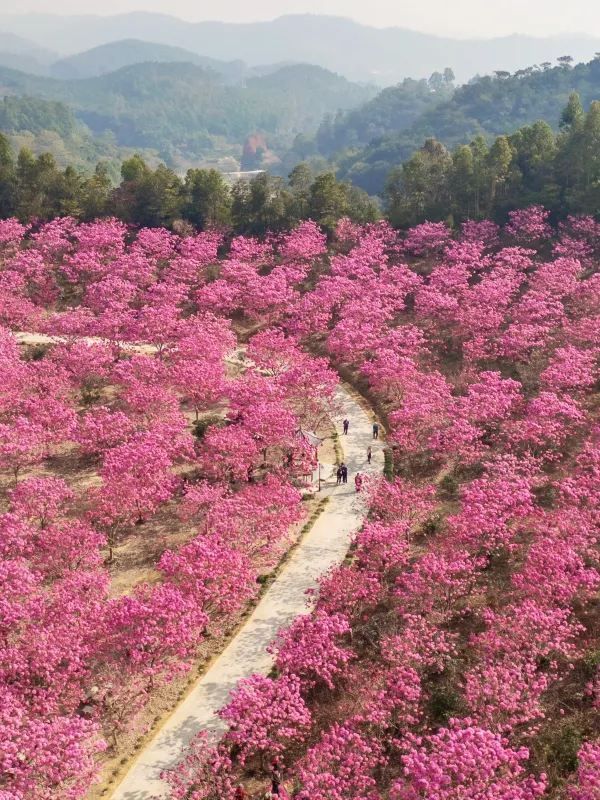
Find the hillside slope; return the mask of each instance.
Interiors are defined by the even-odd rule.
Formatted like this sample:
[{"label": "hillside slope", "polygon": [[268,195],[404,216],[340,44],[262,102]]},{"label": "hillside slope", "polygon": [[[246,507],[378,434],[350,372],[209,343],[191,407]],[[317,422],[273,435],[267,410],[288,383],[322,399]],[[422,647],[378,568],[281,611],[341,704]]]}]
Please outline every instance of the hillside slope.
[{"label": "hillside slope", "polygon": [[230,85],[216,72],[188,63],[141,63],[93,78],[62,80],[31,75],[7,69],[0,69],[0,93],[33,96],[66,103],[96,135],[111,132],[120,146],[158,149],[162,157],[169,160],[181,154],[187,158],[194,158],[214,152],[223,142],[240,148],[248,136],[259,130],[268,136],[270,147],[287,148],[296,134],[302,132],[313,133],[326,112],[333,108],[347,109],[371,98],[376,89],[354,84],[339,76],[317,67],[306,65],[289,66],[263,76],[250,78],[245,85]]},{"label": "hillside slope", "polygon": [[406,129],[424,113],[452,96],[454,90],[452,70],[446,70],[445,75],[434,73],[429,80],[416,80],[408,78],[396,86],[386,88],[371,100],[355,109],[334,116],[329,114],[320,126],[316,136],[318,151],[327,157],[347,148],[363,146],[389,133]]},{"label": "hillside slope", "polygon": [[[95,136],[74,114],[70,108],[61,102],[26,96],[7,96],[0,99],[0,133],[7,138],[15,154],[24,148],[36,155],[50,152],[59,168],[73,167],[86,173],[91,173],[99,162],[103,162],[111,178],[116,181],[119,177],[121,161],[132,155],[132,151],[118,146],[111,136]],[[149,150],[142,150],[144,157],[152,164],[157,162],[156,154]]]},{"label": "hillside slope", "polygon": [[596,59],[586,64],[579,64],[573,68],[558,67],[541,70],[531,69],[520,71],[511,76],[506,73],[493,77],[487,76],[457,89],[451,98],[428,109],[408,127],[400,132],[394,131],[393,114],[387,117],[388,132],[351,155],[344,154],[337,160],[341,175],[372,193],[380,192],[390,169],[405,161],[428,137],[434,137],[447,146],[470,142],[477,135],[490,137],[513,132],[520,127],[543,119],[556,129],[563,109],[571,92],[578,91],[585,107],[592,101],[600,98],[600,60]]}]

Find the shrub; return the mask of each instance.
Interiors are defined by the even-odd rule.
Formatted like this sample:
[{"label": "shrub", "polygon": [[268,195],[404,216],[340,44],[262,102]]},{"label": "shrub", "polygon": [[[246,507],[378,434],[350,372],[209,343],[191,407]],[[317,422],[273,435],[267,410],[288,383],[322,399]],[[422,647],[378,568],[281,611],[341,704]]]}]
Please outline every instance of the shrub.
[{"label": "shrub", "polygon": [[456,500],[458,496],[458,492],[460,484],[455,476],[451,474],[448,474],[443,477],[438,486],[438,492],[440,499],[448,501]]},{"label": "shrub", "polygon": [[192,426],[193,435],[199,440],[203,439],[207,429],[211,426],[220,426],[222,423],[222,419],[217,415],[208,415],[195,421]]}]

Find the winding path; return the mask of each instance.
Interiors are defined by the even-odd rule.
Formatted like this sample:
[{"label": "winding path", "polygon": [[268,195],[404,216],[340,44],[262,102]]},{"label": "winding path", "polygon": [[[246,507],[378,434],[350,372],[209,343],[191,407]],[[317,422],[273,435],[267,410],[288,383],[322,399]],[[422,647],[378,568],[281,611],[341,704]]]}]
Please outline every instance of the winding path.
[{"label": "winding path", "polygon": [[[174,766],[191,740],[201,731],[217,733],[225,727],[216,715],[239,680],[254,673],[267,674],[272,667],[272,658],[266,649],[280,628],[289,625],[294,618],[309,609],[306,593],[329,568],[342,562],[347,553],[352,535],[358,530],[364,518],[365,508],[353,489],[355,472],[374,473],[383,471],[383,444],[372,441],[372,420],[344,388],[337,391],[340,414],[337,426],[341,435],[341,420],[347,418],[350,422],[348,437],[340,435],[349,472],[349,483],[345,486],[328,485],[322,491],[330,497],[329,502],[313,527],[298,545],[272,585],[264,595],[244,626],[229,644],[132,764],[129,770],[112,795],[112,800],[146,800],[168,797],[167,785],[159,779],[162,770]],[[373,460],[370,468],[366,463],[366,450],[373,444]]]},{"label": "winding path", "polygon": [[[340,385],[336,397],[339,414],[336,424],[349,472],[349,483],[338,487],[331,477],[323,486],[322,495],[329,496],[329,502],[311,529],[300,542],[256,607],[247,622],[199,680],[194,687],[132,763],[128,771],[111,796],[112,800],[151,800],[168,797],[168,787],[160,778],[161,771],[175,766],[193,738],[202,730],[217,736],[225,727],[216,714],[240,679],[255,673],[268,674],[274,661],[266,650],[280,628],[288,626],[294,618],[310,609],[311,602],[306,593],[317,586],[318,579],[332,567],[341,563],[347,554],[352,536],[361,526],[366,511],[361,499],[354,491],[354,477],[357,472],[368,474],[381,473],[384,465],[383,444],[372,441],[372,419],[345,388]],[[23,344],[47,344],[67,341],[69,337],[53,336],[20,331],[15,337]],[[149,345],[127,342],[122,348],[132,351],[151,352],[157,349]],[[346,417],[350,423],[348,436],[342,435],[342,421]],[[372,465],[367,465],[366,452],[369,445],[373,448]],[[90,344],[103,341],[94,337],[84,337]],[[331,469],[331,465],[325,465],[325,472]]]}]

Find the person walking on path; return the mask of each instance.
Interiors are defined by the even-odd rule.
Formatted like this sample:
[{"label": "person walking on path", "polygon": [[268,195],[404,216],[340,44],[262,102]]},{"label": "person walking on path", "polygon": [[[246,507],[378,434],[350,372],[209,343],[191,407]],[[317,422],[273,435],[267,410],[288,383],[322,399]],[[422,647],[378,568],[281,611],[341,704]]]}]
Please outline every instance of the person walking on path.
[{"label": "person walking on path", "polygon": [[343,424],[343,434],[346,435],[348,434],[349,426],[350,423],[348,419],[344,419]]},{"label": "person walking on path", "polygon": [[372,429],[373,431],[373,438],[374,440],[378,440],[379,436],[379,423],[375,422]]},{"label": "person walking on path", "polygon": [[242,785],[240,783],[236,788],[234,795],[235,800],[247,800],[247,795]]},{"label": "person walking on path", "polygon": [[367,458],[368,464],[371,464],[372,460],[372,449],[369,445],[367,452]]},{"label": "person walking on path", "polygon": [[343,484],[347,484],[348,480],[348,469],[347,467],[343,462],[340,468],[341,468],[342,476],[342,480]]},{"label": "person walking on path", "polygon": [[357,493],[360,493],[362,486],[363,479],[359,472],[357,473],[355,477],[355,488]]},{"label": "person walking on path", "polygon": [[340,485],[341,484],[343,475],[342,474],[342,466],[340,465],[337,470],[336,475],[336,485]]},{"label": "person walking on path", "polygon": [[271,797],[280,797],[281,784],[282,780],[282,765],[280,760],[275,756],[271,764]]},{"label": "person walking on path", "polygon": [[276,792],[269,790],[263,795],[260,795],[260,800],[291,800],[291,799],[289,794],[283,785],[280,785],[278,791]]}]

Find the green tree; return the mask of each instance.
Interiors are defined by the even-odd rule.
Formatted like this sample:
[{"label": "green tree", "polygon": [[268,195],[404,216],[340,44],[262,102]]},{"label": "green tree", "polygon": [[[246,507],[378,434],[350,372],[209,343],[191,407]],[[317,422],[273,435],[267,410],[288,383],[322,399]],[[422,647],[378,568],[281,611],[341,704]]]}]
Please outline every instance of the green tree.
[{"label": "green tree", "polygon": [[555,160],[558,149],[555,134],[547,123],[540,121],[530,126],[522,128],[509,138],[514,155],[513,162],[514,167],[513,182],[505,201],[506,206],[541,204],[553,208],[557,203],[558,189],[555,178]]},{"label": "green tree", "polygon": [[16,198],[15,209],[18,217],[23,221],[29,221],[33,219],[47,220],[53,217],[57,211],[55,202],[56,198],[54,192],[58,175],[56,164],[52,155],[46,152],[36,158],[29,149],[23,148],[19,153],[17,160],[16,175]]},{"label": "green tree", "polygon": [[580,95],[576,92],[571,92],[567,105],[562,112],[560,119],[559,126],[561,130],[567,130],[571,131],[575,129],[582,129],[585,117],[585,113],[581,102]]},{"label": "green tree", "polygon": [[308,207],[308,216],[331,233],[338,220],[347,215],[349,209],[347,192],[345,186],[337,180],[333,172],[327,172],[316,177],[310,188]]},{"label": "green tree", "polygon": [[183,216],[201,230],[228,227],[231,223],[231,198],[230,189],[219,172],[213,169],[191,169],[187,172],[184,184],[184,201],[182,210]]},{"label": "green tree", "polygon": [[84,181],[82,189],[82,215],[85,220],[93,220],[104,216],[110,213],[110,199],[112,184],[109,173],[108,165],[104,162],[99,162],[96,166],[94,173]]},{"label": "green tree", "polygon": [[292,207],[291,196],[285,189],[281,178],[276,178],[265,172],[258,175],[248,182],[240,181],[232,188],[232,206],[231,211],[234,230],[238,233],[257,235],[263,235],[268,231],[276,231],[283,230],[293,225],[295,221],[291,214]]},{"label": "green tree", "polygon": [[583,171],[580,185],[576,187],[575,202],[576,210],[596,214],[600,211],[600,101],[593,101],[585,118],[582,133],[582,151]]},{"label": "green tree", "polygon": [[514,152],[509,140],[507,136],[499,136],[494,142],[488,154],[489,190],[489,194],[487,206],[487,213],[491,214],[496,201],[497,195],[503,193],[510,173]]},{"label": "green tree", "polygon": [[557,58],[558,64],[564,69],[570,69],[572,64],[574,60],[572,56],[568,55],[562,56]]},{"label": "green tree", "polygon": [[479,217],[479,189],[476,178],[475,161],[475,156],[472,148],[467,145],[461,145],[453,152],[451,172],[449,180],[452,212],[455,218],[474,217]]},{"label": "green tree", "polygon": [[449,86],[453,84],[455,80],[455,72],[450,68],[448,67],[444,69],[443,77],[445,84]]},{"label": "green tree", "polygon": [[310,196],[311,186],[314,179],[314,175],[310,165],[305,162],[301,162],[294,167],[288,178],[288,184],[292,197],[293,212],[298,219],[305,219],[309,216]]},{"label": "green tree", "polygon": [[123,181],[127,183],[128,182],[140,181],[147,176],[150,170],[147,164],[139,154],[136,154],[122,163],[121,170],[121,176]]},{"label": "green tree", "polygon": [[391,172],[384,191],[388,212],[393,224],[403,227],[412,225],[423,219],[440,220],[447,218],[450,211],[450,200],[449,185],[452,173],[453,160],[447,149],[440,143],[433,139],[428,139],[420,150],[414,153],[412,157],[399,168]]},{"label": "green tree", "polygon": [[153,172],[138,154],[122,164],[122,183],[113,193],[111,201],[116,216],[127,222],[145,227],[162,226],[171,227],[174,221],[181,216],[183,201],[183,185],[178,175],[161,163]]},{"label": "green tree", "polygon": [[80,173],[69,165],[64,171],[56,176],[52,190],[56,214],[60,216],[71,216],[77,218],[83,217],[84,183],[84,179]]},{"label": "green tree", "polygon": [[358,187],[350,185],[346,185],[347,191],[347,216],[354,222],[361,224],[365,224],[375,222],[381,218],[381,212],[379,203],[371,197],[363,190]]},{"label": "green tree", "polygon": [[13,154],[8,139],[0,133],[0,217],[3,218],[10,216],[15,213],[16,195],[16,174]]},{"label": "green tree", "polygon": [[561,115],[560,126],[561,133],[557,143],[558,151],[555,166],[555,173],[562,190],[562,202],[567,205],[576,204],[575,198],[583,183],[585,171],[584,136],[583,130],[586,116],[579,95],[571,92],[568,103]]}]

